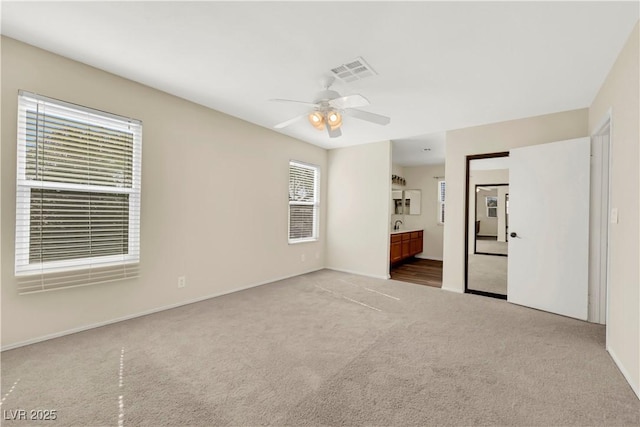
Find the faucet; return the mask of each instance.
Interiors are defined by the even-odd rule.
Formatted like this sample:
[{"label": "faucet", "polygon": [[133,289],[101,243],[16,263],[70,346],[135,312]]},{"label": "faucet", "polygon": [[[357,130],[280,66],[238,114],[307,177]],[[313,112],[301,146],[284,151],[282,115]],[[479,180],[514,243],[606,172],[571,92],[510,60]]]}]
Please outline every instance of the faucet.
[{"label": "faucet", "polygon": [[402,224],[404,223],[400,220],[396,220],[394,226],[394,230],[399,230],[400,228],[399,224],[398,223]]}]

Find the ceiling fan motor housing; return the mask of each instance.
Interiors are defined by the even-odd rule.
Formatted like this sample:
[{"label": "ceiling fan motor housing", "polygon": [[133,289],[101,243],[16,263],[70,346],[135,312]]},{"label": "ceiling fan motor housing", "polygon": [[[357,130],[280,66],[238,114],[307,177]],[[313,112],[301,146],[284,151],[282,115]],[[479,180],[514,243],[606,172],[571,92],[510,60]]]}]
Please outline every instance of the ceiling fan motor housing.
[{"label": "ceiling fan motor housing", "polygon": [[314,103],[321,104],[326,103],[328,107],[328,101],[338,98],[341,96],[338,92],[331,90],[325,90],[320,92],[319,92],[315,99]]}]

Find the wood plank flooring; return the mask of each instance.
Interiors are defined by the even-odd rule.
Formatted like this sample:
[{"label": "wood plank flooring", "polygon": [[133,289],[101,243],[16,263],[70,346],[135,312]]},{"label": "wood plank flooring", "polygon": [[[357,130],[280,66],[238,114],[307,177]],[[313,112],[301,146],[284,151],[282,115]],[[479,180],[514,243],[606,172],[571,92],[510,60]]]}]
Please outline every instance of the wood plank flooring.
[{"label": "wood plank flooring", "polygon": [[407,282],[434,287],[442,287],[442,261],[429,260],[413,258],[402,263],[392,267],[390,274],[392,279]]}]

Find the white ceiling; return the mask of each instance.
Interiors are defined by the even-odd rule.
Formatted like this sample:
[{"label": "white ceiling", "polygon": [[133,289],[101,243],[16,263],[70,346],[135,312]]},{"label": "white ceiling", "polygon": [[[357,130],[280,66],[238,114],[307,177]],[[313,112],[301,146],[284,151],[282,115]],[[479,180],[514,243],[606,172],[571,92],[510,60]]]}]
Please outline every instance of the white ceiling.
[{"label": "white ceiling", "polygon": [[446,132],[435,133],[400,139],[396,139],[392,141],[392,147],[393,163],[405,166],[415,166],[424,165],[443,164],[445,157],[445,146]]},{"label": "white ceiling", "polygon": [[[312,101],[329,69],[362,55],[379,75],[349,84],[339,83],[333,87],[343,94],[362,93],[372,104],[362,109],[392,117],[391,125],[383,127],[345,116],[341,138],[329,139],[326,132],[317,132],[303,119],[280,132],[327,149],[383,140],[394,140],[394,148],[405,146],[406,165],[420,158],[423,163],[438,163],[444,160],[443,131],[589,106],[638,18],[638,2],[282,2],[2,2],[2,34],[159,89],[268,128],[305,111],[305,107],[269,102],[272,97]],[[428,146],[434,148],[430,155],[421,150]]]}]

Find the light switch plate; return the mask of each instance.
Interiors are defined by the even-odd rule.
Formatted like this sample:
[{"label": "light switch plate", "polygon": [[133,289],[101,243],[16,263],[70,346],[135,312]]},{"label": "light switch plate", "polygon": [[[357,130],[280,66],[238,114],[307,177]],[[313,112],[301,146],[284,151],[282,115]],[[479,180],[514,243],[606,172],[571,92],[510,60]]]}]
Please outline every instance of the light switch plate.
[{"label": "light switch plate", "polygon": [[613,224],[617,224],[618,222],[618,210],[617,208],[613,208],[611,209],[610,222]]}]

